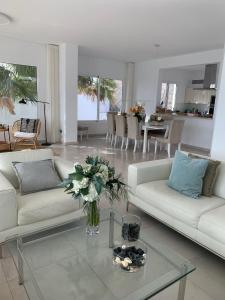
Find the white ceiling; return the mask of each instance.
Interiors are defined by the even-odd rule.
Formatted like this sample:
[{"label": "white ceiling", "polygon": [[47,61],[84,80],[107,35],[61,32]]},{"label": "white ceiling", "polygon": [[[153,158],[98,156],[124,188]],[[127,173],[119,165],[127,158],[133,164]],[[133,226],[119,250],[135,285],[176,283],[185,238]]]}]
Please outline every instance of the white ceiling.
[{"label": "white ceiling", "polygon": [[[9,25],[0,26],[0,35],[8,36],[29,41],[55,43],[68,42],[79,44],[81,54],[127,61],[140,61],[158,57],[162,57],[207,50],[222,48],[225,40],[225,0],[219,0],[109,0],[4,0],[0,0],[0,11],[9,15],[14,21]],[[160,48],[153,47],[156,44],[161,44]]]},{"label": "white ceiling", "polygon": [[187,71],[205,71],[205,65],[201,64],[202,65],[196,65],[184,66],[173,68],[174,69],[182,70]]}]

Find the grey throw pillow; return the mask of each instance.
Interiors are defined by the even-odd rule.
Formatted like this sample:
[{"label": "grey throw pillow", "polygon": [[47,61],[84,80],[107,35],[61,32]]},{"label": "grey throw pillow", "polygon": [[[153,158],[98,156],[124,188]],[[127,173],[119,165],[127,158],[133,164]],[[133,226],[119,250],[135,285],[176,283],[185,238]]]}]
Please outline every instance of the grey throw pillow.
[{"label": "grey throw pillow", "polygon": [[20,162],[12,162],[15,171],[18,178],[20,189],[21,194],[27,194],[36,192],[55,188],[60,185],[61,181],[54,167],[54,162],[50,159],[38,161]]},{"label": "grey throw pillow", "polygon": [[[207,167],[205,175],[203,179],[202,195],[209,197],[212,197],[217,173],[218,166],[220,165],[220,161],[216,161],[214,160],[208,159],[208,167]],[[197,159],[201,158],[200,156],[189,153],[188,156],[192,158]]]}]

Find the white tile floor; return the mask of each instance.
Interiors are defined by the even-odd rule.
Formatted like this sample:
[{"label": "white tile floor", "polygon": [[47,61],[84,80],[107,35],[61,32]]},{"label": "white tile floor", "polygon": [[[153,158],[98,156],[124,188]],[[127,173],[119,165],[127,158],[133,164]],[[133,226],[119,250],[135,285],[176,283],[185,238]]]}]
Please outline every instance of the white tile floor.
[{"label": "white tile floor", "polygon": [[[143,223],[143,232],[147,238],[156,240],[161,243],[173,249],[196,265],[197,270],[190,275],[187,282],[186,295],[185,300],[225,300],[225,261],[214,255],[208,251],[194,243],[150,217],[135,207],[131,206],[129,211],[141,216]],[[109,160],[116,168],[117,172],[121,172],[125,180],[127,179],[127,168],[129,163],[154,159],[152,152],[143,154],[140,149],[137,153],[133,153],[131,149],[126,152],[112,147],[102,138],[89,138],[88,142],[84,139],[81,144],[68,146],[56,145],[52,146],[56,155],[59,155],[74,162],[78,161],[82,162],[88,155],[100,155]],[[12,262],[9,258],[5,257],[0,262],[0,300],[27,300],[25,292],[21,286],[18,286],[16,276],[17,276],[15,268]],[[154,300],[175,300],[177,296],[177,285],[174,285],[164,291],[160,294],[154,297]],[[119,208],[124,211],[125,207],[123,203],[118,203]],[[158,157],[162,158],[166,157],[166,152],[161,152]],[[194,150],[186,148],[185,150]]]}]

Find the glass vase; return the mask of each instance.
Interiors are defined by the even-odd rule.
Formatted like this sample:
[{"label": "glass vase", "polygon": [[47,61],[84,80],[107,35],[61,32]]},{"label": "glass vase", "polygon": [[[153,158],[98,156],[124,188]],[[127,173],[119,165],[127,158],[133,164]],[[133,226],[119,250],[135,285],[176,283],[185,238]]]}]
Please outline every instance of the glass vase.
[{"label": "glass vase", "polygon": [[100,211],[98,203],[98,201],[92,201],[94,202],[89,202],[87,205],[87,226],[86,231],[88,235],[93,236],[98,234],[99,232],[100,215]]},{"label": "glass vase", "polygon": [[127,214],[122,217],[122,237],[124,241],[133,242],[137,241],[139,238],[141,225],[142,223],[140,217],[131,214]]}]

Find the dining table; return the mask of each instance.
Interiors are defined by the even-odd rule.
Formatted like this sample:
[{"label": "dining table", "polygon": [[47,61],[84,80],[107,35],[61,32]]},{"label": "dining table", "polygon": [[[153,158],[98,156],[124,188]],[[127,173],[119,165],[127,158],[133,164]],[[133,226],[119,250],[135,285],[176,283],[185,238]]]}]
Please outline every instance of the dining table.
[{"label": "dining table", "polygon": [[142,129],[144,132],[143,150],[143,153],[146,153],[147,149],[148,139],[148,132],[152,130],[152,131],[155,130],[153,131],[160,130],[167,130],[168,128],[168,124],[165,123],[161,124],[160,123],[156,125],[157,124],[152,124],[148,122],[146,122],[142,127]]}]

